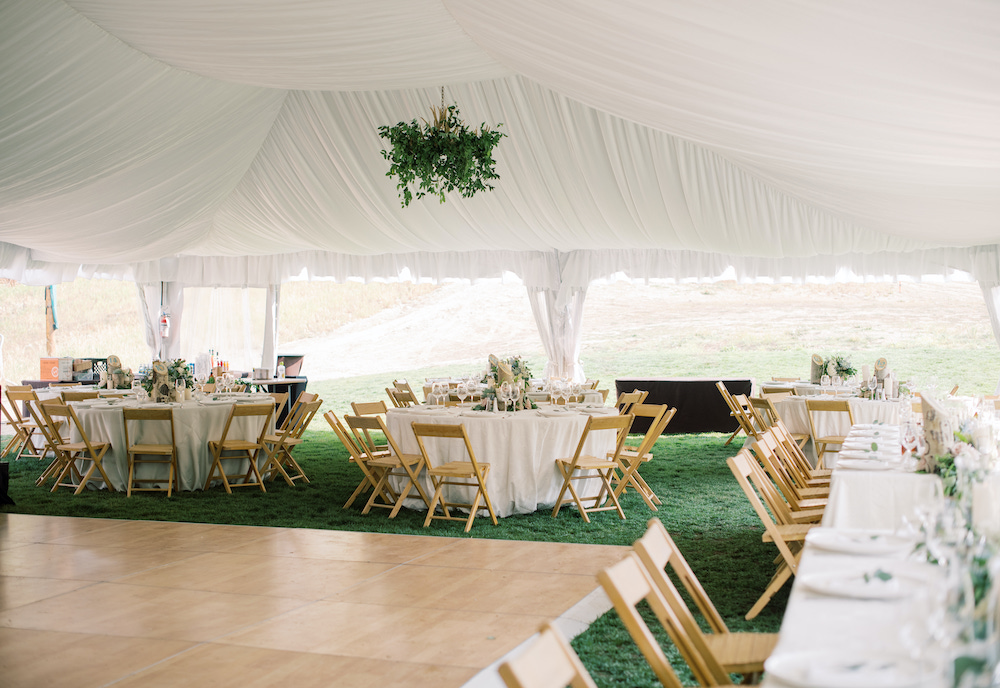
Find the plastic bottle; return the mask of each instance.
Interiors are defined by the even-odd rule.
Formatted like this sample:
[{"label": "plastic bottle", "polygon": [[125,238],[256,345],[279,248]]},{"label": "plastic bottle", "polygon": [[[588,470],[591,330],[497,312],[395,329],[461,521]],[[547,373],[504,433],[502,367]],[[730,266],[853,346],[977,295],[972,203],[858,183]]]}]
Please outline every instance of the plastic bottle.
[{"label": "plastic bottle", "polygon": [[283,359],[279,359],[276,369],[276,379],[283,379],[285,376],[286,367],[285,367]]}]

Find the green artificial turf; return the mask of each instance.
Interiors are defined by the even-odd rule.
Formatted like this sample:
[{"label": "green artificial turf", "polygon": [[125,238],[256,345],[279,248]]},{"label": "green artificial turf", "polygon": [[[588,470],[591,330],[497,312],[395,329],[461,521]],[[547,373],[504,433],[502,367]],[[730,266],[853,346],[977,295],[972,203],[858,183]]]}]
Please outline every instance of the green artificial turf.
[{"label": "green artificial turf", "polygon": [[[478,519],[469,534],[462,533],[462,523],[436,522],[423,529],[423,514],[404,509],[391,521],[383,509],[362,516],[362,498],[349,509],[341,508],[361,478],[360,469],[347,461],[347,453],[331,432],[310,430],[295,454],[312,482],[291,487],[279,482],[269,484],[267,494],[243,489],[229,496],[221,488],[176,494],[168,500],[163,493],[140,493],[127,500],[124,494],[90,490],[76,497],[65,489],[54,494],[33,484],[43,465],[27,458],[11,463],[10,495],[17,504],[4,510],[17,513],[142,520],[156,520],[329,529],[409,534],[622,545],[630,545],[643,534],[647,520],[653,515],[634,492],[623,497],[622,504],[628,518],[623,522],[612,512],[595,513],[589,525],[572,509],[564,509],[555,520],[548,510],[505,518],[495,528],[485,519]],[[777,632],[787,599],[787,585],[752,623],[742,619],[767,584],[774,567],[775,547],[761,541],[762,527],[725,463],[737,448],[724,446],[725,434],[665,436],[654,447],[654,460],[642,467],[642,474],[664,502],[657,512],[731,629]],[[572,642],[599,686],[655,686],[659,684],[613,610]],[[664,634],[661,641],[684,683],[693,683],[693,678]]]}]

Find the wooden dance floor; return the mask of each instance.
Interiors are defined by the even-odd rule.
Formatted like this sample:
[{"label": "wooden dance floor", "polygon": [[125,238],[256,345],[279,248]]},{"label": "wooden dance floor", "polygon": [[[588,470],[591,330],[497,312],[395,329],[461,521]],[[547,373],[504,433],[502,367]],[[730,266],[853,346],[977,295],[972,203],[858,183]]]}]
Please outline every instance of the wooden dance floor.
[{"label": "wooden dance floor", "polygon": [[266,686],[461,686],[531,636],[543,621],[563,616],[596,589],[595,574],[626,555],[625,547],[394,535],[317,530],[70,518],[0,514],[0,681],[4,688],[203,685],[215,688],[254,688]]}]

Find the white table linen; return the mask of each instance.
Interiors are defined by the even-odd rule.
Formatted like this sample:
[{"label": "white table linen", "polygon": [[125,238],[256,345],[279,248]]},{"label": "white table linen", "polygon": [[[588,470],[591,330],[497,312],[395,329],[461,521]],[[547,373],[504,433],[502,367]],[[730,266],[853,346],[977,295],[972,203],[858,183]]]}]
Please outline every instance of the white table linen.
[{"label": "white table linen", "polygon": [[[900,423],[901,414],[910,402],[900,399],[879,401],[852,397],[848,401],[856,424],[883,423],[893,425]],[[789,396],[774,402],[775,408],[787,429],[793,433],[812,434],[806,407],[806,398],[798,396]],[[826,412],[816,414],[817,431],[820,436],[845,436],[851,428],[846,415]],[[816,462],[815,449],[811,439],[803,450],[814,466]],[[835,454],[828,454],[824,457],[825,461],[835,460]],[[832,450],[837,445],[830,445]]]},{"label": "white table linen", "polygon": [[[895,531],[903,527],[906,521],[917,523],[916,513],[918,509],[939,505],[943,497],[941,480],[937,475],[920,474],[905,470],[901,461],[902,455],[897,432],[894,436],[891,431],[897,429],[890,426],[881,432],[880,449],[897,460],[886,463],[887,470],[853,470],[834,467],[828,503],[824,511],[823,526],[852,529],[859,528]],[[858,438],[869,444],[873,439],[867,436],[871,429],[861,430],[856,426],[847,436],[846,446]]]},{"label": "white table linen", "polygon": [[[866,658],[901,658],[905,661],[911,657],[912,648],[907,647],[908,632],[916,636],[925,622],[920,605],[914,605],[912,597],[890,600],[867,600],[821,595],[808,591],[802,583],[811,576],[832,574],[860,575],[881,569],[894,575],[912,577],[929,587],[939,583],[942,574],[937,567],[926,563],[905,560],[905,554],[881,556],[877,557],[828,553],[807,544],[782,622],[779,641],[768,661],[785,661],[809,653],[814,663],[830,656],[842,656],[859,662]],[[769,673],[762,685],[768,687],[795,685],[783,682]],[[921,659],[925,662],[936,662],[941,658],[924,654]],[[923,685],[938,686],[934,681]]]},{"label": "white table linen", "polygon": [[[851,674],[871,658],[876,666],[891,667],[897,662],[931,676],[921,685],[938,686],[943,651],[920,637],[927,629],[926,591],[941,584],[942,573],[938,567],[908,558],[909,549],[875,555],[832,553],[810,542],[808,537],[783,620],[779,641],[765,668],[793,664],[797,659],[818,668],[831,658],[843,658],[844,680],[860,680]],[[822,533],[884,533],[899,530],[918,508],[931,506],[942,499],[939,477],[895,469],[883,471],[857,471],[840,468],[833,471],[830,496],[820,531],[811,531],[809,538]],[[894,599],[868,599],[818,594],[811,584],[819,576],[861,576],[881,570],[905,581],[911,593]],[[763,686],[803,685],[799,683],[785,683],[772,673],[766,674]],[[849,437],[861,435],[857,428]]]},{"label": "white table linen", "polygon": [[802,381],[796,382],[765,382],[760,385],[762,392],[767,392],[776,389],[786,389],[790,387],[795,389],[795,394],[799,396],[809,396],[832,393],[848,395],[855,394],[859,391],[857,386],[844,385],[836,386],[829,385],[824,387],[818,384]]},{"label": "white table linen", "polygon": [[[404,453],[420,453],[410,425],[414,422],[441,424],[463,424],[478,461],[491,465],[486,488],[498,516],[536,512],[540,507],[553,507],[563,481],[555,465],[555,459],[573,457],[589,414],[572,410],[554,412],[547,416],[549,407],[506,414],[475,412],[460,408],[411,407],[388,410],[387,427]],[[425,442],[434,465],[454,460],[467,460],[462,443],[432,439]],[[614,450],[615,436],[612,431],[601,431],[590,434],[583,450],[588,454],[601,457]],[[596,494],[600,483],[595,478],[573,486],[587,495]],[[615,409],[593,409],[596,414],[615,414]],[[431,482],[424,477],[424,486],[429,488]],[[407,505],[418,507],[418,503],[408,500]]]},{"label": "white table linen", "polygon": [[[211,468],[212,456],[207,443],[220,438],[235,399],[230,403],[204,404],[194,401],[170,404],[173,409],[180,490],[202,490]],[[128,464],[125,440],[123,405],[89,405],[71,403],[84,430],[92,441],[110,441],[111,445],[103,461],[103,466],[115,490],[123,490],[127,488]],[[133,443],[170,443],[169,426],[163,422],[132,421],[129,440]],[[230,438],[256,440],[260,421],[253,418],[236,418],[230,430]],[[165,487],[169,468],[159,464],[139,464],[137,478],[163,478]],[[222,464],[229,475],[242,475],[247,469],[246,462],[233,460]],[[166,405],[147,404],[144,408],[166,408]],[[263,398],[256,400],[248,398],[244,400],[263,404]],[[272,415],[269,431],[274,428]],[[263,455],[257,463],[262,463]]]}]

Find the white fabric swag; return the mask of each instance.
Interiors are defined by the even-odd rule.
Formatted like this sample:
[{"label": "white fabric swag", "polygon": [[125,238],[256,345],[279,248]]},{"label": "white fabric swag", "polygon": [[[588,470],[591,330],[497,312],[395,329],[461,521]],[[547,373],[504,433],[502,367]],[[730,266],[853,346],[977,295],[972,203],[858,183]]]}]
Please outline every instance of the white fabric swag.
[{"label": "white fabric swag", "polygon": [[576,289],[559,291],[534,287],[528,287],[529,300],[538,331],[548,360],[541,377],[569,378],[576,382],[584,382],[586,377],[579,359],[581,348],[582,332],[580,326],[582,319],[586,289]]}]

